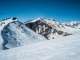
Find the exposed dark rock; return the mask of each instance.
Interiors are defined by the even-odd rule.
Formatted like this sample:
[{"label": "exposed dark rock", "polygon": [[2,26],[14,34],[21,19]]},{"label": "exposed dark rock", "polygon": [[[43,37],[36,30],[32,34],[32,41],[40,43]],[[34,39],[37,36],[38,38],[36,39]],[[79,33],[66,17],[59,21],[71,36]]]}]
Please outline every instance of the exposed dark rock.
[{"label": "exposed dark rock", "polygon": [[73,34],[69,34],[67,33],[63,36],[68,36]]},{"label": "exposed dark rock", "polygon": [[18,18],[14,17],[13,16],[12,20],[16,20]]},{"label": "exposed dark rock", "polygon": [[63,31],[58,31],[58,34],[61,35],[62,35]]},{"label": "exposed dark rock", "polygon": [[[47,24],[43,22],[42,23],[39,19],[38,21],[29,23],[25,23],[25,25],[31,29],[36,32],[37,29],[38,31],[38,33],[42,35],[46,38],[48,38],[47,35],[51,33],[52,27],[51,27]],[[40,33],[39,31],[40,28]]]},{"label": "exposed dark rock", "polygon": [[1,20],[4,21],[6,19]]}]

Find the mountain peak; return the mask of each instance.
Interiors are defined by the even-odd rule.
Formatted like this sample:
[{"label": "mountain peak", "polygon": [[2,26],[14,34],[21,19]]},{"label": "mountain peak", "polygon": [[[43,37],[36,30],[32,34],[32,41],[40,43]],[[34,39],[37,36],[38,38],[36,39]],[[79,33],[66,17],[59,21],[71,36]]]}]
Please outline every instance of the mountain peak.
[{"label": "mountain peak", "polygon": [[13,20],[17,20],[17,18],[15,17],[10,18]]}]

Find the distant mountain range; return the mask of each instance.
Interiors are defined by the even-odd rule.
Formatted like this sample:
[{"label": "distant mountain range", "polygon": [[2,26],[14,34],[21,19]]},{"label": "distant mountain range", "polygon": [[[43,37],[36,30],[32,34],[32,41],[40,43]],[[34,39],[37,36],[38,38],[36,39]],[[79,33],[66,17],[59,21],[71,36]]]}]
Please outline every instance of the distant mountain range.
[{"label": "distant mountain range", "polygon": [[71,22],[67,22],[63,23],[63,25],[74,28],[80,29],[80,21],[73,21]]}]

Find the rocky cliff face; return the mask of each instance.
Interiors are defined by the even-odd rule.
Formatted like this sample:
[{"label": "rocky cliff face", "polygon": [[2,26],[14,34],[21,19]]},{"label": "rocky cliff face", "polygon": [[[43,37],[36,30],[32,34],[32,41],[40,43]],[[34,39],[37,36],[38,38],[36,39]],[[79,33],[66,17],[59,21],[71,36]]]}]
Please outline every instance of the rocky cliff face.
[{"label": "rocky cliff face", "polygon": [[37,33],[38,33],[44,36],[45,38],[49,39],[53,38],[51,39],[57,38],[61,36],[64,36],[69,35],[66,31],[64,26],[58,22],[53,19],[39,18],[37,19],[25,22],[24,24],[31,29]]}]

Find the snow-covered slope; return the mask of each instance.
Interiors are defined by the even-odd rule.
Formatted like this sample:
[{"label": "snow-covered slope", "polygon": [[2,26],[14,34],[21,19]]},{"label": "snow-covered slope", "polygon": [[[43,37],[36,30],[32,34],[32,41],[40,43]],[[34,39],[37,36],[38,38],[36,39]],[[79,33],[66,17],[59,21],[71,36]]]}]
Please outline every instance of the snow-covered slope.
[{"label": "snow-covered slope", "polygon": [[56,38],[61,37],[67,34],[68,36],[69,34],[63,25],[51,18],[52,19],[42,18],[38,18],[34,20],[30,20],[24,23],[25,25],[37,33],[38,33],[42,35],[46,38],[48,39],[52,39]]},{"label": "snow-covered slope", "polygon": [[16,21],[17,21],[17,19],[13,20],[13,16],[12,18],[7,20],[1,21],[0,22],[0,50],[2,50],[3,46],[2,45],[4,41],[1,35],[1,32],[6,25],[11,22]]},{"label": "snow-covered slope", "polygon": [[66,22],[62,24],[69,27],[75,28],[79,27],[78,30],[80,27],[80,21],[73,21],[69,22]]},{"label": "snow-covered slope", "polygon": [[[20,22],[16,20],[10,19],[6,19],[8,20],[4,20],[4,23],[6,24],[2,24],[2,26],[0,26],[0,34],[1,34],[0,37],[0,47],[1,45],[0,49],[5,49],[16,47],[24,45],[31,44],[37,42],[46,40],[44,37],[38,34],[26,27],[25,26],[25,25]],[[2,27],[2,30],[1,28]],[[2,47],[3,47],[4,48],[2,48]]]},{"label": "snow-covered slope", "polygon": [[68,33],[75,34],[73,33],[80,32],[80,29],[70,27],[66,26],[64,27],[67,29]]},{"label": "snow-covered slope", "polygon": [[80,60],[80,32],[79,32],[77,33],[76,33],[73,35],[60,38],[55,39],[53,40],[49,40],[36,43],[25,46],[20,47],[7,50],[3,51],[0,51],[0,59],[3,60]]}]

